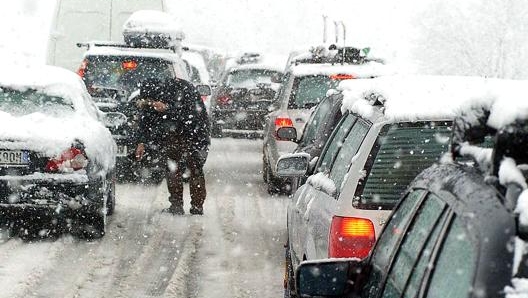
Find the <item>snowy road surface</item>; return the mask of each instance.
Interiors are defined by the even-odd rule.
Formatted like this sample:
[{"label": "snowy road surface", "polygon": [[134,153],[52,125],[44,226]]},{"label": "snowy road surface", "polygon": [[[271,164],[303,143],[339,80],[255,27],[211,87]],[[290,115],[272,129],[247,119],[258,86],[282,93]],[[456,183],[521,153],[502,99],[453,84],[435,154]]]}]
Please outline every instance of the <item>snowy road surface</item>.
[{"label": "snowy road surface", "polygon": [[[283,253],[286,230],[285,222],[287,197],[270,197],[267,193],[260,173],[262,140],[214,139],[206,168],[208,198],[205,204],[203,217],[186,215],[177,217],[162,213],[161,209],[168,206],[166,185],[154,186],[143,186],[130,184],[118,185],[116,213],[109,220],[107,235],[101,240],[90,242],[63,235],[57,239],[29,242],[17,238],[5,239],[0,245],[0,297],[260,297],[282,297]],[[185,210],[189,209],[188,188],[185,189]]]}]

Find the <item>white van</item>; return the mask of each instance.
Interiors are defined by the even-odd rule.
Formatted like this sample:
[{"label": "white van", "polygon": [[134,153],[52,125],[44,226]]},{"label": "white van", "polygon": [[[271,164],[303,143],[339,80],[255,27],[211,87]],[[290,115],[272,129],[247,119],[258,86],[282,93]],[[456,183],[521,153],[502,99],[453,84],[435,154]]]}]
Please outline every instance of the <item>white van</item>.
[{"label": "white van", "polygon": [[123,42],[123,34],[122,36],[123,25],[130,15],[137,10],[152,10],[165,11],[166,7],[163,0],[92,0],[88,1],[82,0],[58,0],[55,12],[54,22],[52,28],[48,45],[47,64],[63,67],[72,70],[76,70],[79,66],[85,50],[76,46],[77,42],[89,41],[94,40]]}]

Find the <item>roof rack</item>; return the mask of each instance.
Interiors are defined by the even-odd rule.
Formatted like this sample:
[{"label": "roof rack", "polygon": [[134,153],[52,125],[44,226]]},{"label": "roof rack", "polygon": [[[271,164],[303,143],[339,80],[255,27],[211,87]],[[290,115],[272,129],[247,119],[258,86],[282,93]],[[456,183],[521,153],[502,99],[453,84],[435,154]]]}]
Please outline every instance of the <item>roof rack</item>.
[{"label": "roof rack", "polygon": [[370,51],[370,48],[342,47],[340,47],[335,44],[331,44],[330,46],[320,45],[321,46],[312,47],[309,52],[305,52],[292,58],[291,63],[296,65],[301,64],[320,64],[324,63],[335,64],[363,64],[371,61],[375,61],[381,63],[385,63],[380,59],[374,59],[367,56]]},{"label": "roof rack", "polygon": [[[177,50],[175,46],[156,47],[150,46],[144,44],[140,44],[134,45],[117,42],[109,41],[91,41],[89,42],[80,42],[76,43],[76,46],[80,48],[84,46],[88,50],[92,47],[112,47],[138,49],[161,49],[170,50],[174,52],[178,51]],[[183,46],[183,50],[188,50],[188,48]]]}]

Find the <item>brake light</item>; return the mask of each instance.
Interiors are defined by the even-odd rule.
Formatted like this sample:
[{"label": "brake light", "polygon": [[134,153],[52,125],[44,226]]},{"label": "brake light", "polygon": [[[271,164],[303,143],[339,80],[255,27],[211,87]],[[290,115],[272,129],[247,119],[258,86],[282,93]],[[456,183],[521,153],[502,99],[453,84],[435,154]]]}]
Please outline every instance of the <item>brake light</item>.
[{"label": "brake light", "polygon": [[84,59],[81,64],[81,65],[78,70],[77,73],[81,78],[84,78],[85,74],[88,64],[88,60],[86,59]]},{"label": "brake light", "polygon": [[129,61],[123,61],[122,64],[122,68],[126,70],[132,70],[136,69],[138,64],[137,63],[136,61],[131,60]]},{"label": "brake light", "polygon": [[356,79],[356,76],[349,74],[333,74],[335,75],[330,75],[330,79],[335,80],[341,80]]},{"label": "brake light", "polygon": [[367,257],[375,243],[375,232],[373,223],[369,219],[349,217],[345,217],[333,216],[329,238],[329,258],[349,258],[353,257],[361,259]]},{"label": "brake light", "polygon": [[293,123],[291,119],[286,117],[279,117],[275,119],[275,128],[277,129],[281,127],[293,127]]},{"label": "brake light", "polygon": [[83,150],[73,147],[63,152],[59,157],[50,159],[45,166],[45,170],[48,172],[55,172],[59,171],[66,172],[76,171],[85,168],[88,164],[88,160]]},{"label": "brake light", "polygon": [[223,105],[225,105],[231,103],[231,97],[227,95],[220,95],[222,96],[218,96],[216,100],[218,104]]}]

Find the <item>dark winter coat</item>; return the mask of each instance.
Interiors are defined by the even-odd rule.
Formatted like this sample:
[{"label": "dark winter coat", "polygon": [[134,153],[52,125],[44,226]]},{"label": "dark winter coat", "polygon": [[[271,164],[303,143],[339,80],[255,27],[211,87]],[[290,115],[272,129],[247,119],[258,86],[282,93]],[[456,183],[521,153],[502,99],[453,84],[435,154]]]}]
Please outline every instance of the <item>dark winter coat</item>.
[{"label": "dark winter coat", "polygon": [[147,144],[155,144],[164,147],[169,146],[177,140],[179,144],[183,143],[191,151],[199,151],[207,149],[210,143],[209,124],[209,120],[205,106],[200,95],[196,89],[191,83],[184,80],[169,80],[165,82],[160,82],[161,86],[142,88],[140,98],[149,98],[153,100],[159,100],[169,105],[165,112],[157,112],[152,107],[148,107],[141,109],[139,115],[138,142]]}]

